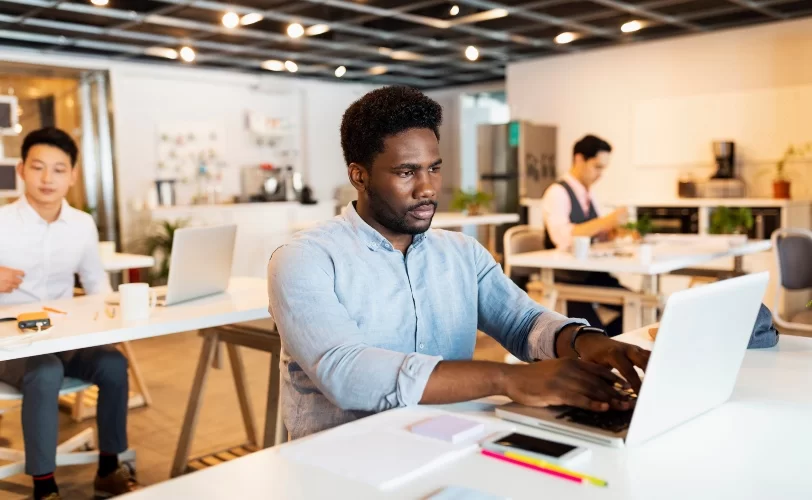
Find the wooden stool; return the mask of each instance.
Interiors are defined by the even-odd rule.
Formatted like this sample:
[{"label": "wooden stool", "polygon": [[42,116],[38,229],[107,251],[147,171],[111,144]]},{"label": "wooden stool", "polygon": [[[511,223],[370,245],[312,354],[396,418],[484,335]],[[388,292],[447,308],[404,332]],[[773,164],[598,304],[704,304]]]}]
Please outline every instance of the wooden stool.
[{"label": "wooden stool", "polygon": [[[262,448],[266,448],[287,441],[287,433],[284,428],[282,412],[280,411],[281,379],[278,365],[281,354],[281,340],[271,319],[243,323],[201,330],[204,340],[188,402],[183,424],[170,475],[176,477],[189,471],[228,460],[228,459],[258,449],[259,443],[245,377],[245,370],[239,346],[271,353],[270,370]],[[221,367],[220,343],[224,343],[228,352],[241,412],[248,442],[244,445],[235,447],[204,457],[193,459],[194,465],[190,463],[189,456],[192,441],[202,400],[202,396],[210,366]]]}]

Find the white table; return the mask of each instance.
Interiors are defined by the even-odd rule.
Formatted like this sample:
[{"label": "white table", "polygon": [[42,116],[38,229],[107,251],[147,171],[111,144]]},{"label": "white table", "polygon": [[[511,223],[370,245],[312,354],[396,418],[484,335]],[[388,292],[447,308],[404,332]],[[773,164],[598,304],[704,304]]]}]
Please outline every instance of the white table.
[{"label": "white table", "polygon": [[[645,500],[764,499],[808,499],[812,491],[809,452],[812,447],[812,393],[807,386],[812,377],[812,339],[783,336],[775,349],[747,351],[731,401],[636,448],[615,449],[587,443],[518,425],[520,432],[588,446],[592,449],[592,458],[580,466],[578,470],[609,480],[609,487],[604,489],[571,483],[474,454],[420,477],[393,491],[385,494],[370,486],[343,478],[317,468],[291,461],[280,454],[281,447],[271,448],[230,462],[147,488],[125,498],[135,500],[174,498],[202,498],[215,499],[248,498],[261,494],[289,499],[332,498],[398,498],[421,499],[446,486],[462,485],[516,499],[563,498],[574,500],[589,499]],[[400,425],[417,421],[422,410],[410,408],[383,413],[348,425],[364,428]],[[490,400],[442,407],[451,411],[490,418],[496,402]],[[643,329],[617,338],[645,346],[650,344]],[[337,431],[331,430],[308,439],[319,439]],[[381,455],[390,456],[398,450],[380,450]],[[295,441],[283,446],[297,446]]]},{"label": "white table", "polygon": [[518,214],[512,213],[498,213],[474,215],[468,215],[457,212],[437,212],[432,219],[431,228],[447,228],[473,226],[488,225],[499,225],[507,223],[514,223],[519,222],[520,218]]},{"label": "white table", "polygon": [[106,272],[120,272],[132,269],[136,269],[149,268],[155,265],[155,259],[151,256],[134,254],[116,253],[115,254],[102,256],[102,263]]},{"label": "white table", "polygon": [[267,318],[267,281],[257,278],[232,278],[227,292],[167,307],[155,308],[149,320],[124,324],[119,316],[111,318],[105,313],[104,296],[87,296],[40,303],[0,307],[0,316],[15,316],[21,312],[39,311],[45,306],[70,313],[65,315],[50,313],[53,328],[32,336],[20,334],[14,322],[0,323],[0,361],[101,345],[105,345],[187,331]]},{"label": "white table", "polygon": [[[665,274],[702,265],[721,258],[734,258],[734,272],[741,273],[741,257],[767,251],[771,249],[771,242],[767,240],[750,241],[733,247],[721,240],[704,242],[696,239],[687,239],[683,242],[674,241],[653,244],[653,259],[649,262],[643,262],[635,256],[625,256],[603,255],[603,250],[593,251],[588,259],[577,259],[572,253],[558,250],[547,250],[514,254],[510,259],[511,267],[527,267],[540,269],[545,294],[551,294],[554,289],[554,269],[566,270],[617,273],[630,273],[643,275],[642,296],[659,295],[659,275]],[[642,306],[642,320],[627,317],[624,330],[630,330],[656,321],[656,307]],[[636,247],[629,247],[634,251]]]}]

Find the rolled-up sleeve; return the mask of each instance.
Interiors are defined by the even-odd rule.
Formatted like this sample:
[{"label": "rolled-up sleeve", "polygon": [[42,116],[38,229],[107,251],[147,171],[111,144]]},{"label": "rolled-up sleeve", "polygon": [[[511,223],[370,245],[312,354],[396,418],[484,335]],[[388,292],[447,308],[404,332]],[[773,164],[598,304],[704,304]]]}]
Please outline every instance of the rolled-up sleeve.
[{"label": "rolled-up sleeve", "polygon": [[277,325],[286,351],[331,402],[344,410],[380,411],[419,403],[429,378],[441,357],[414,353],[403,353],[371,346],[365,342],[365,336],[336,295],[333,263],[326,252],[295,241],[277,250],[270,261],[268,271],[269,311]]},{"label": "rolled-up sleeve", "polygon": [[478,328],[501,343],[511,354],[524,361],[550,359],[555,357],[554,345],[556,333],[566,326],[572,324],[587,324],[584,320],[567,317],[547,309],[534,301],[504,274],[489,252],[476,241],[472,241],[476,260],[478,280]]}]

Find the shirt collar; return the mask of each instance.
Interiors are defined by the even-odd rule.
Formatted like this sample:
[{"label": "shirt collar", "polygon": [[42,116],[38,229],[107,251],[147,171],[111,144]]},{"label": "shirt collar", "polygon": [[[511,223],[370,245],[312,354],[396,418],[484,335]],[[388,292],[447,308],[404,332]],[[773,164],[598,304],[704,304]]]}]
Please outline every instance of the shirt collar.
[{"label": "shirt collar", "polygon": [[563,180],[565,180],[575,192],[577,194],[588,198],[589,194],[589,190],[577,179],[569,173],[564,176]]},{"label": "shirt collar", "polygon": [[[24,193],[17,201],[19,212],[24,222],[32,224],[48,224],[36,211],[29,203]],[[70,207],[66,200],[63,199],[61,208],[58,217],[54,223],[67,223],[69,215],[68,215]]]},{"label": "shirt collar", "polygon": [[[357,212],[355,206],[355,201],[348,203],[344,216],[346,220],[350,223],[356,233],[366,244],[372,251],[382,248],[389,251],[395,251],[393,245],[382,235],[363,220]],[[414,236],[411,246],[415,247],[424,241],[426,237],[426,233],[422,233]]]}]

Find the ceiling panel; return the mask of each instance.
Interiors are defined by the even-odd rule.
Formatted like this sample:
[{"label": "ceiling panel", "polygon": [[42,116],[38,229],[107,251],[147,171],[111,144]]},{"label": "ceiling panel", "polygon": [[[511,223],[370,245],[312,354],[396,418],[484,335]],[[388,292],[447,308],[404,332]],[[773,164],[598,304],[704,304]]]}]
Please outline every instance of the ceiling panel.
[{"label": "ceiling panel", "polygon": [[[226,3],[173,0],[113,0],[105,7],[95,7],[87,0],[68,0],[42,8],[42,0],[0,0],[0,45],[137,60],[159,61],[165,64],[182,64],[145,55],[144,48],[157,45],[178,49],[183,45],[193,46],[200,56],[194,65],[259,72],[258,61],[276,57],[295,58],[300,67],[299,76],[334,79],[332,69],[339,64],[348,66],[347,78],[358,81],[415,84],[428,88],[503,78],[504,67],[509,62],[644,40],[812,15],[812,0],[487,0],[331,0],[327,6],[325,0],[230,0]],[[220,23],[227,8],[239,13],[262,12],[266,18],[249,26],[227,29]],[[300,21],[306,29],[315,24],[327,24],[327,32],[293,40],[285,34],[289,24]],[[646,21],[646,27],[633,34],[621,34],[620,25],[636,17]],[[509,15],[490,19],[466,17],[499,8],[507,10]],[[571,44],[557,45],[553,39],[564,30],[577,34]],[[467,61],[464,49],[471,44],[479,48],[480,60]],[[387,66],[387,73],[378,77],[366,71],[372,66]],[[452,16],[451,6],[457,5],[460,11]]]}]

